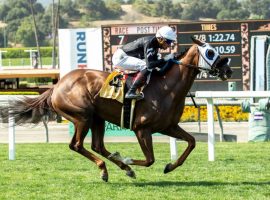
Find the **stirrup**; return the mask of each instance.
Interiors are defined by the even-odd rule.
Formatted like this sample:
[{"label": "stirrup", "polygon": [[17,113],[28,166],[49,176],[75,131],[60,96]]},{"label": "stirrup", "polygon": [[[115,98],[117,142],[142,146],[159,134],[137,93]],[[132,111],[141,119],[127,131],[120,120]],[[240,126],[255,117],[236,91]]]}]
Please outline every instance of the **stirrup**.
[{"label": "stirrup", "polygon": [[130,93],[132,94],[126,94],[125,97],[127,99],[136,99],[137,101],[143,99],[144,99],[144,95],[143,92],[138,93],[140,94],[136,94]]}]

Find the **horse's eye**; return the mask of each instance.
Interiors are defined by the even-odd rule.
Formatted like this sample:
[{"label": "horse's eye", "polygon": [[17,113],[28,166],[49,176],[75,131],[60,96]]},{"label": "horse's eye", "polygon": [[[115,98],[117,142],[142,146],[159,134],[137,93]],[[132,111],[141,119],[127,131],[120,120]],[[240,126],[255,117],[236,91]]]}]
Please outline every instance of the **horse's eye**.
[{"label": "horse's eye", "polygon": [[206,50],[205,55],[206,53],[206,57],[210,60],[214,60],[213,59],[215,55],[215,52],[211,49],[207,49],[209,50]]}]

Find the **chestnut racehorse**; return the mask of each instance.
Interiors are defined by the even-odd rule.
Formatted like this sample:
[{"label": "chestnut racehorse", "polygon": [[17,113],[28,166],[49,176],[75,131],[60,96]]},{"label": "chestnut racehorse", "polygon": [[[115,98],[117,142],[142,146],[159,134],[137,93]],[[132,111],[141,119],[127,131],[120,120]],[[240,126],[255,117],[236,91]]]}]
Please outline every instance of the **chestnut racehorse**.
[{"label": "chestnut racehorse", "polygon": [[192,38],[194,44],[179,58],[178,63],[176,63],[162,75],[156,73],[152,73],[151,80],[144,88],[144,99],[136,102],[134,121],[132,128],[136,136],[146,160],[141,160],[125,157],[121,157],[119,153],[111,153],[104,146],[105,120],[120,126],[122,104],[115,100],[103,98],[99,97],[99,92],[109,73],[101,71],[86,69],[80,69],[74,70],[67,74],[52,88],[35,98],[26,97],[21,99],[11,100],[8,107],[1,106],[1,114],[2,118],[7,118],[9,114],[14,116],[16,124],[32,123],[36,124],[42,121],[42,117],[49,116],[49,119],[54,119],[55,114],[60,115],[72,122],[75,126],[75,133],[69,145],[70,149],[75,151],[84,156],[96,164],[101,171],[101,179],[108,182],[108,173],[105,162],[84,147],[84,140],[90,128],[92,132],[92,140],[91,149],[114,163],[127,173],[126,174],[135,179],[135,174],[129,165],[136,165],[148,167],[153,164],[155,160],[152,141],[152,134],[158,132],[165,135],[186,141],[188,145],[184,152],[174,163],[170,163],[165,166],[164,173],[170,172],[179,166],[183,164],[186,159],[195,146],[195,138],[188,133],[179,126],[179,120],[183,112],[185,104],[185,98],[191,87],[197,75],[200,71],[204,71],[222,80],[225,80],[231,77],[232,71],[228,64],[228,58],[221,58],[213,47],[208,44]]}]

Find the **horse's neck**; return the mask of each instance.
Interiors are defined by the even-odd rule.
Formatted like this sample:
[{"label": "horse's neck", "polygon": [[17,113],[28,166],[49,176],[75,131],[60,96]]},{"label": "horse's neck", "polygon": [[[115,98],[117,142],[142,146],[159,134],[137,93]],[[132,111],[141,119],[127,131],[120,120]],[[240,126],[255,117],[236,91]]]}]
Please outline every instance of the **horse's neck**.
[{"label": "horse's neck", "polygon": [[[175,98],[179,98],[182,99],[182,97],[187,95],[193,84],[197,74],[196,69],[189,67],[185,65],[175,65],[173,69],[172,76],[172,85],[174,85],[173,89],[173,93],[177,94]],[[182,62],[186,64],[196,65],[196,54],[192,53],[191,54],[187,54],[184,58],[181,59]]]},{"label": "horse's neck", "polygon": [[190,68],[189,68],[186,66],[179,66],[175,69],[178,73],[178,77],[174,77],[174,83],[173,92],[176,94],[176,98],[182,98],[182,97],[187,95],[187,94],[191,88],[196,76],[194,69]]}]

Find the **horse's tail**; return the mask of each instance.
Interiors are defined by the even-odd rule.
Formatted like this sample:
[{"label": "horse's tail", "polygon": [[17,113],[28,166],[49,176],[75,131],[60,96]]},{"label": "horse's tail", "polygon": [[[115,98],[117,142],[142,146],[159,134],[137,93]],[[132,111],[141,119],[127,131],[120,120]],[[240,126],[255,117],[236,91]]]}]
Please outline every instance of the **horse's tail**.
[{"label": "horse's tail", "polygon": [[37,124],[42,121],[44,120],[48,121],[53,120],[56,118],[56,113],[53,108],[52,105],[51,100],[51,96],[53,91],[53,87],[37,97],[26,97],[14,99],[9,99],[8,105],[6,106],[1,106],[1,114],[2,122],[7,122],[9,117],[13,117],[16,125],[18,125],[26,123]]}]

